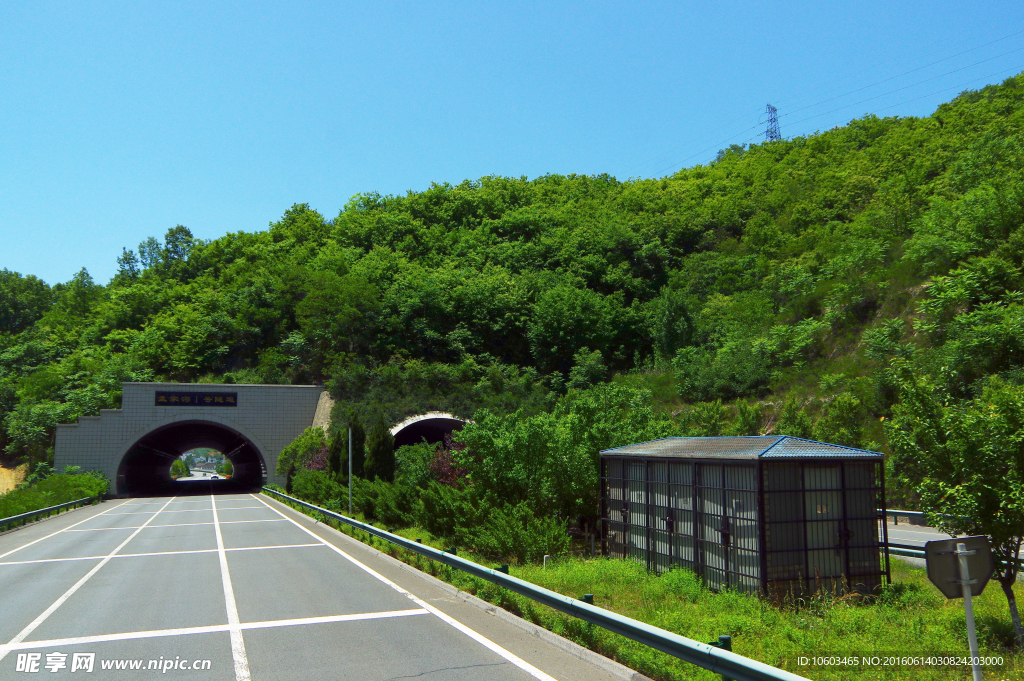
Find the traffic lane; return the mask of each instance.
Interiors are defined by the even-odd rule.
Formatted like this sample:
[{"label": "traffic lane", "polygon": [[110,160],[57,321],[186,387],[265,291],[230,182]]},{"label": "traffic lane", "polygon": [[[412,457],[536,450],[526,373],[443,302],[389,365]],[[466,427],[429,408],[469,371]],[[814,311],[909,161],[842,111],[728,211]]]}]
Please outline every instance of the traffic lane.
[{"label": "traffic lane", "polygon": [[142,511],[129,511],[122,509],[106,514],[95,516],[75,528],[71,528],[66,532],[82,532],[117,529],[135,529],[158,512],[159,508]]},{"label": "traffic lane", "polygon": [[[94,679],[100,680],[165,681],[170,678],[210,681],[236,681],[230,648],[229,634],[225,632],[214,633],[96,642],[72,643],[62,642],[44,647],[22,649],[10,654],[0,662],[0,681],[22,681],[35,675],[17,672],[17,653],[36,653],[40,655],[39,675],[43,678]],[[82,670],[70,672],[75,653],[94,654],[92,674]],[[45,667],[47,655],[53,653],[65,654],[67,668],[51,673]],[[197,661],[201,662],[198,671],[180,669],[182,662],[187,662],[190,666]],[[163,669],[166,660],[178,662],[179,669]],[[116,670],[117,663],[125,663],[126,669]],[[138,662],[138,670],[131,670],[129,664]],[[151,662],[156,663],[156,669],[147,668]],[[104,663],[110,664],[112,669],[104,670]]]},{"label": "traffic lane", "polygon": [[151,526],[166,526],[179,525],[202,524],[209,524],[213,522],[212,510],[208,509],[178,509],[169,514],[161,513],[161,515],[151,523]]},{"label": "traffic lane", "polygon": [[234,507],[222,508],[218,505],[218,516],[221,524],[237,524],[241,521],[271,521],[278,522],[281,518],[271,510],[263,506],[257,507]]},{"label": "traffic lane", "polygon": [[912,529],[902,526],[898,526],[888,525],[887,531],[890,542],[898,543],[917,544],[923,545],[924,542],[942,539],[947,539],[952,536],[934,528],[919,526]]},{"label": "traffic lane", "polygon": [[250,495],[245,494],[243,495],[230,495],[217,497],[217,507],[218,511],[228,508],[255,507],[260,507],[259,503],[254,501]]},{"label": "traffic lane", "polygon": [[258,547],[269,545],[285,545],[310,543],[311,539],[309,535],[279,516],[275,518],[258,522],[221,523],[221,528],[225,549]]},{"label": "traffic lane", "polygon": [[214,527],[210,519],[209,524],[176,526],[146,526],[120,553],[136,553],[211,550],[217,547]]},{"label": "traffic lane", "polygon": [[240,620],[246,622],[402,610],[417,607],[409,598],[390,588],[323,545],[311,547],[275,550],[272,555],[262,551],[241,551],[228,553],[227,558]]},{"label": "traffic lane", "polygon": [[135,530],[131,528],[118,528],[113,530],[105,529],[90,531],[79,531],[72,529],[19,550],[0,560],[0,563],[8,561],[51,560],[67,558],[102,557],[108,554],[129,536]]},{"label": "traffic lane", "polygon": [[[368,568],[418,597],[445,615],[453,618],[478,634],[561,681],[612,681],[622,678],[577,657],[572,653],[547,641],[536,633],[538,629],[510,615],[494,616],[499,609],[493,605],[483,607],[453,594],[450,586],[325,525],[321,524],[268,496],[258,495],[259,499],[294,520],[319,538],[337,547]],[[475,678],[488,678],[487,673],[481,673]]]},{"label": "traffic lane", "polygon": [[9,641],[52,604],[54,600],[74,585],[98,563],[99,559],[83,561],[71,561],[41,564],[0,565],[0,582],[3,586],[3,596],[0,600],[0,644]]},{"label": "traffic lane", "polygon": [[[74,593],[37,628],[26,638],[26,643],[34,641],[164,629],[188,628],[227,623],[223,593],[220,580],[218,556],[214,553],[202,554],[178,554],[124,558],[109,561]],[[51,602],[62,594],[51,592]]]},{"label": "traffic lane", "polygon": [[78,526],[98,515],[117,509],[126,502],[108,501],[71,510],[49,518],[29,523],[16,529],[0,533],[0,561],[7,560],[34,542],[41,543],[44,538],[61,533],[72,527]]},{"label": "traffic lane", "polygon": [[[137,596],[141,590],[147,602],[153,600],[152,596],[143,589],[133,584],[126,584],[124,579],[116,579],[116,575],[110,574],[108,578],[117,584],[107,584],[105,589],[99,587],[106,586],[99,580],[93,585],[98,593],[105,591],[107,596],[117,603],[116,590],[121,589],[132,592]],[[133,544],[135,541],[146,542],[148,533],[157,533],[168,530],[200,530],[211,527],[209,525],[201,526],[193,525],[186,527],[161,527],[140,529],[128,544],[121,550],[128,551],[137,551],[151,547]],[[54,637],[51,629],[43,629],[49,620],[45,620],[27,637],[32,641],[38,642],[41,648],[43,644],[39,641],[67,640],[68,634],[74,635],[81,632],[73,632],[64,631]],[[86,602],[85,596],[90,594],[93,589],[87,588],[92,580],[88,580],[82,584],[81,588],[70,596],[62,606],[53,611],[55,614],[74,601],[77,607],[83,607]],[[113,558],[108,561],[98,570],[92,574],[92,578],[96,579],[112,567],[120,563],[130,564],[142,559],[125,558],[121,559]],[[148,635],[140,633],[137,629],[126,631],[122,629],[120,632],[114,632],[115,637],[121,640],[127,640]],[[165,615],[174,609],[162,603],[157,603],[153,612]],[[210,570],[202,570],[198,573],[215,584],[219,581],[216,573],[210,574]],[[236,525],[240,528],[250,528],[254,526],[260,526],[264,528],[278,526],[280,523],[253,523],[246,525]],[[158,629],[166,629],[168,625],[179,625],[181,622],[168,622],[166,615],[158,620]],[[143,570],[149,580],[159,578],[160,570],[150,568]],[[281,627],[281,625],[294,626],[294,623],[268,623],[264,622],[253,625],[261,628],[267,626]],[[388,585],[383,583],[376,583],[377,591],[388,590],[388,594],[395,593]],[[68,608],[64,617],[78,621],[83,617],[74,617],[73,608]],[[472,651],[476,645],[471,639],[464,639],[463,646]],[[187,554],[187,557],[195,558],[199,556],[209,557],[215,554]],[[32,642],[27,642],[18,646],[20,650],[25,650],[27,646],[31,646]],[[279,649],[277,654],[284,657],[288,657],[288,651]],[[85,617],[96,617],[93,613],[94,608],[87,608],[88,612]],[[136,622],[125,622],[123,618],[119,621],[125,625],[138,625]],[[223,593],[220,598],[210,600],[220,603],[223,608]],[[408,614],[408,601],[402,604],[406,606],[403,610],[404,614]],[[280,520],[286,523],[292,528],[299,529],[282,518]],[[275,554],[288,549],[272,549]],[[243,622],[241,627],[247,630],[249,625]],[[429,673],[431,669],[420,669],[419,671]],[[67,629],[67,627],[59,627],[55,624],[54,629]],[[165,636],[167,632],[163,631],[160,635]],[[251,535],[251,531],[242,534]],[[269,594],[268,598],[273,598],[273,594]],[[216,625],[221,628],[227,625]],[[125,626],[125,630],[133,627]],[[191,635],[199,635],[192,631]],[[113,619],[108,616],[103,619]],[[83,598],[76,599],[76,595]],[[262,539],[267,540],[266,535]],[[165,548],[163,545],[157,548]],[[169,555],[164,558],[171,558]],[[303,532],[302,534],[310,537]],[[112,614],[117,615],[116,611]],[[184,636],[180,638],[188,638]]]},{"label": "traffic lane", "polygon": [[406,617],[311,625],[274,629],[258,629],[245,632],[246,647],[253,678],[280,681],[308,681],[312,679],[357,679],[369,681],[382,681],[401,678],[454,681],[524,681],[533,677],[495,653],[474,642],[433,615],[426,614]]}]

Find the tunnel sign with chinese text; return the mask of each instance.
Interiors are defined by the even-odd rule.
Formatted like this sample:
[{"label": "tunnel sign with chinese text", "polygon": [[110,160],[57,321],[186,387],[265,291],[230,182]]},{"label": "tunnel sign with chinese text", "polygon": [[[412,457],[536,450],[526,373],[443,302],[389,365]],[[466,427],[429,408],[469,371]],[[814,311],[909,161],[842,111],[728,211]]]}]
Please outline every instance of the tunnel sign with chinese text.
[{"label": "tunnel sign with chinese text", "polygon": [[217,392],[167,391],[155,391],[155,406],[168,406],[185,407],[189,406],[204,407],[237,407],[237,393]]}]

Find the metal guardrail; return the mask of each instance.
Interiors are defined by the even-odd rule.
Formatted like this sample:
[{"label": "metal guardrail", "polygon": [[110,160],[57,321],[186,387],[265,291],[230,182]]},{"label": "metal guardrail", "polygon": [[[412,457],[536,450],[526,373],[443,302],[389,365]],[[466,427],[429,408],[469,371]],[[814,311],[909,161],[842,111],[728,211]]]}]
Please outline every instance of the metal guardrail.
[{"label": "metal guardrail", "polygon": [[9,528],[20,521],[23,524],[27,523],[30,518],[46,514],[48,515],[55,511],[57,512],[74,507],[80,504],[90,503],[99,499],[99,495],[76,500],[53,506],[24,513],[6,518],[0,519],[0,532]]},{"label": "metal guardrail", "polygon": [[[907,518],[909,524],[915,525],[919,524],[923,525],[926,517],[926,513],[920,512],[887,509],[885,512],[886,517],[892,517],[893,520],[893,524],[898,525],[900,516]],[[884,511],[877,509],[880,514]],[[916,520],[920,522],[917,523],[913,522]]]},{"label": "metal guardrail", "polygon": [[925,559],[925,554],[923,547],[910,545],[889,543],[888,546],[888,550],[890,554],[919,558]]},{"label": "metal guardrail", "polygon": [[[901,510],[887,509],[885,512],[886,517],[893,517],[893,524],[898,525],[900,516],[908,519],[908,523],[914,525],[925,525],[927,514],[922,512],[918,512]],[[951,518],[956,516],[943,515],[944,518]],[[879,514],[884,512],[880,509],[876,509]],[[915,524],[915,520],[920,521]]]},{"label": "metal guardrail", "polygon": [[563,595],[464,559],[452,553],[436,549],[270,489],[264,488],[265,493],[336,520],[419,554],[493,583],[564,613],[576,617],[703,668],[737,681],[807,681],[806,678],[731,652],[719,647],[699,642]]}]

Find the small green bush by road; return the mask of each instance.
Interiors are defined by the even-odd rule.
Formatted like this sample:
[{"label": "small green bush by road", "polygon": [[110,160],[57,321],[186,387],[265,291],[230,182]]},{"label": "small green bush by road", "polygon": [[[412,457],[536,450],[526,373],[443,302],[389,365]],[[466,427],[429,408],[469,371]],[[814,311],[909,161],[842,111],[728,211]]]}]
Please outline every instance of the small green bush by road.
[{"label": "small green bush by road", "polygon": [[93,472],[81,473],[71,472],[51,476],[27,486],[12,491],[0,496],[0,519],[9,517],[87,497],[104,494],[108,490],[109,482],[100,474]]}]

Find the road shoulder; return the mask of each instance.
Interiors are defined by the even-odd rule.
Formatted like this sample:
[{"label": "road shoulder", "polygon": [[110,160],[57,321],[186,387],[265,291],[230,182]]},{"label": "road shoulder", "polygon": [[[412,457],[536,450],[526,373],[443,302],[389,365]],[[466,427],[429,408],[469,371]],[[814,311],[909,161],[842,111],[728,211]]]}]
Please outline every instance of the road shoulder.
[{"label": "road shoulder", "polygon": [[463,591],[313,519],[266,495],[260,497],[322,538],[428,603],[561,681],[650,681],[648,677],[474,596]]}]

